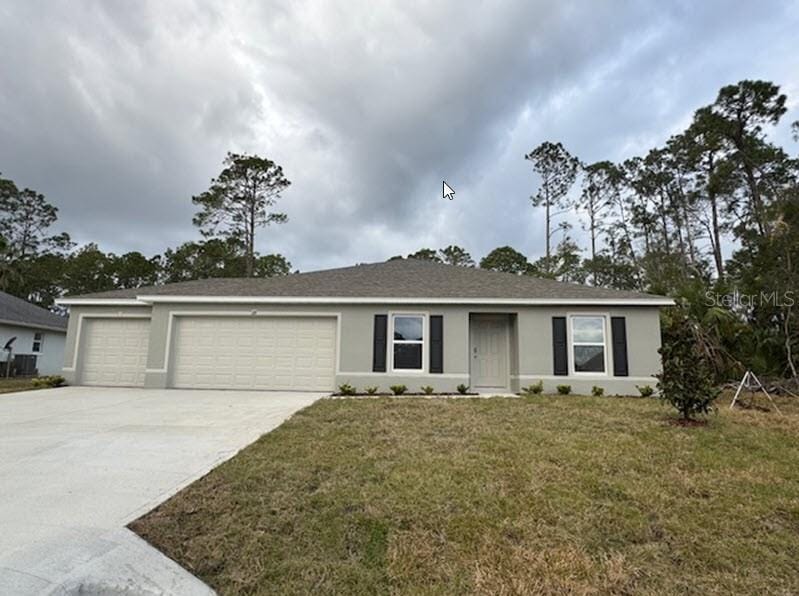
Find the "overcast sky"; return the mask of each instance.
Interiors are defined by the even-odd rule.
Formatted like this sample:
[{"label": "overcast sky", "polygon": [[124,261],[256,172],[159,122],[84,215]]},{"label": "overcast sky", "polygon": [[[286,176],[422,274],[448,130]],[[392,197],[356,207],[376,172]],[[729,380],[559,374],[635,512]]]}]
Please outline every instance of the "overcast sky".
[{"label": "overcast sky", "polygon": [[[79,243],[97,242],[104,251],[155,253],[200,236],[192,224],[191,196],[206,190],[228,151],[257,153],[281,164],[292,185],[280,201],[290,223],[262,230],[256,245],[262,253],[281,252],[301,271],[384,259],[421,248],[461,244],[477,258],[496,246],[510,244],[534,259],[543,252],[543,217],[528,203],[536,182],[523,155],[544,140],[559,140],[584,161],[620,159],[645,152],[685,126],[695,108],[712,101],[720,86],[748,77],[776,81],[789,96],[790,110],[776,136],[794,154],[799,146],[790,139],[788,123],[799,118],[799,5],[795,2],[494,1],[490,2],[254,2],[0,0],[0,173],[21,185],[39,190],[60,209],[59,227]],[[442,178],[457,191],[454,202],[441,199]]]}]

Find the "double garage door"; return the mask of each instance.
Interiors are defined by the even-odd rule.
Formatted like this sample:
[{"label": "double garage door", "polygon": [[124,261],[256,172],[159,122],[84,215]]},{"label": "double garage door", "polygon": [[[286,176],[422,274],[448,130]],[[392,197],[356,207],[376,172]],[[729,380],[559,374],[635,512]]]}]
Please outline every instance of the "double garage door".
[{"label": "double garage door", "polygon": [[[180,388],[290,390],[330,391],[334,386],[336,339],[336,319],[331,317],[296,317],[181,316],[173,318],[172,347],[168,365],[170,386]],[[143,385],[150,321],[117,319],[95,319],[87,327],[85,363],[81,379],[84,384],[119,385]],[[145,335],[143,343],[138,338]]]},{"label": "double garage door", "polygon": [[170,365],[172,386],[183,388],[223,388],[246,389],[309,390],[330,391],[334,385],[336,320],[332,317],[177,317],[175,321],[172,358]]}]

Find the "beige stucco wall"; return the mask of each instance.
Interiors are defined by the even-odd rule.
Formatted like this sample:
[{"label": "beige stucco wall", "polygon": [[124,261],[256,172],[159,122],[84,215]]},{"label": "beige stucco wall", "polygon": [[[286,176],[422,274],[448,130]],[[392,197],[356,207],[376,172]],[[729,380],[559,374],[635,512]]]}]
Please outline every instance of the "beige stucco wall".
[{"label": "beige stucco wall", "polygon": [[[156,304],[152,308],[150,344],[145,381],[147,387],[166,387],[170,381],[167,361],[169,324],[170,313],[177,316],[205,313],[239,313],[244,316],[264,316],[270,313],[290,314],[326,314],[340,318],[339,329],[340,334],[336,385],[347,382],[360,387],[375,384],[385,389],[392,384],[406,384],[410,389],[417,390],[421,385],[447,379],[447,387],[453,388],[461,383],[468,384],[468,311],[454,307],[436,308],[420,305],[415,305],[392,308],[369,305],[285,305],[243,304],[230,305],[208,304],[173,305]],[[421,312],[429,315],[444,314],[444,375],[392,375],[372,373],[372,337],[375,314],[393,312]]]},{"label": "beige stucco wall", "polygon": [[[604,387],[606,394],[637,394],[636,385],[650,384],[654,387],[657,380],[651,377],[661,370],[659,351],[661,343],[659,309],[651,307],[530,307],[518,311],[519,329],[519,385],[525,386],[543,379],[546,392],[554,392],[558,384],[570,384],[574,393],[589,394],[594,385]],[[582,314],[600,314],[608,317],[621,316],[626,318],[628,365],[628,377],[612,377],[613,366],[612,349],[608,332],[608,375],[552,376],[553,357],[552,344],[552,317]],[[570,364],[573,357],[569,354]]]},{"label": "beige stucco wall", "polygon": [[76,384],[80,382],[79,374],[82,363],[81,359],[79,335],[82,335],[85,317],[124,317],[148,315],[151,309],[148,305],[130,307],[126,306],[70,306],[70,315],[63,353],[63,375],[68,383]]},{"label": "beige stucco wall", "polygon": [[[557,384],[571,384],[575,393],[588,393],[593,385],[603,386],[608,394],[636,393],[635,385],[655,383],[651,376],[660,370],[660,360],[657,351],[660,345],[659,309],[655,307],[549,307],[535,306],[513,307],[482,307],[455,305],[342,305],[188,304],[172,305],[157,304],[151,307],[72,307],[65,349],[65,374],[71,382],[79,381],[80,352],[75,359],[77,332],[81,315],[124,316],[151,314],[150,339],[145,382],[147,387],[165,387],[169,385],[168,367],[170,314],[177,316],[205,313],[239,313],[244,316],[262,316],[269,313],[328,314],[340,318],[336,384],[347,382],[359,388],[377,384],[382,391],[394,384],[404,384],[413,392],[423,385],[431,385],[438,391],[453,391],[458,384],[469,384],[469,313],[506,313],[511,315],[510,389],[516,391],[521,387],[543,379],[547,391],[554,391]],[[629,377],[623,378],[610,375],[556,377],[552,375],[551,317],[579,313],[590,313],[627,317]],[[391,312],[413,312],[444,316],[444,374],[372,373],[372,339],[374,314]],[[609,370],[612,374],[612,355],[608,337]]]}]

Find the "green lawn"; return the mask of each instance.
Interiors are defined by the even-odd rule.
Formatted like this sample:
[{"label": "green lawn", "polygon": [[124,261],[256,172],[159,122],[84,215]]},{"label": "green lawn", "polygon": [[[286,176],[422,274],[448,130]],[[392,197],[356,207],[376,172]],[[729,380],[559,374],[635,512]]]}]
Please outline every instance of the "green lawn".
[{"label": "green lawn", "polygon": [[773,412],[720,410],[706,427],[683,428],[668,424],[668,409],[653,399],[545,397],[520,399],[380,399],[321,400],[133,524],[131,528],[223,594],[466,594],[595,594],[799,594],[799,404],[781,400],[784,418]]},{"label": "green lawn", "polygon": [[31,378],[21,377],[23,378],[10,378],[0,377],[0,394],[34,389]]}]

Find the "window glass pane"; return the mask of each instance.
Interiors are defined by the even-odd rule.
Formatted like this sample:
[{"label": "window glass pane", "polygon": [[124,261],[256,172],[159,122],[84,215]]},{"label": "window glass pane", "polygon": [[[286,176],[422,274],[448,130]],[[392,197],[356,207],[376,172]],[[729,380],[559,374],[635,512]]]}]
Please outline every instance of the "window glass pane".
[{"label": "window glass pane", "polygon": [[394,344],[394,369],[414,369],[418,370],[422,368],[422,344],[403,344]]},{"label": "window glass pane", "polygon": [[421,341],[423,338],[423,317],[411,316],[394,316],[394,340],[401,340]]},{"label": "window glass pane", "polygon": [[588,317],[580,316],[572,318],[572,341],[576,343],[604,343],[604,319],[601,317]]},{"label": "window glass pane", "polygon": [[42,335],[40,332],[36,332],[35,334],[34,332],[34,340],[38,341],[41,340]]},{"label": "window glass pane", "polygon": [[32,347],[32,351],[35,352],[39,352],[41,348],[41,346],[39,342],[34,342]]},{"label": "window glass pane", "polygon": [[574,346],[574,366],[575,372],[597,372],[601,373],[605,372],[604,361],[604,347],[600,346],[580,346]]}]

